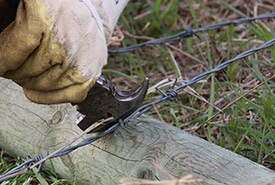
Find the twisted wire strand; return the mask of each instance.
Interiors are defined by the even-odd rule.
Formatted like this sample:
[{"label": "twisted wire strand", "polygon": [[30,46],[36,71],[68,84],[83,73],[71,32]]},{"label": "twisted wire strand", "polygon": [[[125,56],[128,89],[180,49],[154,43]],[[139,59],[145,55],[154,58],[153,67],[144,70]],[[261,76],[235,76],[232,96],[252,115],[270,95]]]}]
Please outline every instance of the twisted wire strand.
[{"label": "twisted wire strand", "polygon": [[234,62],[238,60],[242,59],[255,53],[261,50],[265,49],[274,45],[275,43],[275,39],[272,39],[259,47],[246,51],[238,55],[234,58],[223,63],[217,66],[213,69],[196,76],[186,83],[182,85],[175,88],[175,86],[170,89],[166,91],[166,93],[161,92],[163,95],[154,101],[144,105],[139,108],[131,115],[127,118],[126,117],[127,121],[135,118],[141,115],[151,109],[154,104],[157,104],[166,100],[174,100],[177,96],[178,93],[188,86],[192,85],[208,76],[209,75],[216,72],[224,69]]},{"label": "twisted wire strand", "polygon": [[[123,123],[122,120],[119,120],[118,122],[109,128],[99,135],[97,136],[93,136],[82,141],[78,144],[74,146],[72,146],[61,151],[49,158],[50,159],[63,156],[81,147],[89,144],[103,137],[112,132]],[[8,172],[0,176],[0,182],[4,181],[9,176],[16,173],[23,171],[27,169],[34,164],[38,162],[44,158],[48,156],[48,151],[44,157],[40,154],[40,155],[35,157],[31,159],[27,159],[25,162],[18,166],[14,168]],[[38,165],[38,172],[40,172],[40,171],[43,166],[45,162],[44,162]]]},{"label": "twisted wire strand", "polygon": [[133,113],[129,116],[123,120],[118,121],[118,122],[108,129],[103,132],[102,134],[88,138],[76,145],[63,150],[52,157],[53,158],[62,156],[67,154],[71,152],[80,147],[84,146],[101,138],[112,132],[118,127],[122,124],[130,121],[135,118],[140,116],[152,108],[153,105],[167,100],[171,101],[175,100],[179,92],[180,92],[185,88],[201,80],[211,74],[221,70],[225,68],[234,62],[238,60],[242,59],[255,53],[261,50],[265,49],[274,45],[275,43],[275,39],[272,39],[259,47],[246,51],[238,55],[234,58],[223,63],[211,70],[201,74],[195,77],[186,83],[177,87],[175,87],[177,82],[177,79],[173,84],[172,88],[164,92],[157,88],[161,93],[163,95],[154,101],[144,105],[140,107]]},{"label": "twisted wire strand", "polygon": [[[15,174],[19,172],[24,171],[27,169],[29,169],[29,167],[37,162],[38,162],[48,155],[48,151],[44,157],[43,156],[41,153],[40,155],[35,157],[31,159],[27,158],[27,160],[23,163],[20,165],[19,165],[3,175],[0,176],[0,182],[2,182],[7,177],[13,174]],[[45,162],[44,162],[40,164],[38,166],[38,173],[40,172]]]},{"label": "twisted wire strand", "polygon": [[[67,154],[81,147],[89,144],[113,132],[117,128],[121,125],[130,121],[135,118],[140,116],[152,108],[153,105],[167,100],[171,101],[175,100],[179,92],[180,92],[185,88],[201,80],[211,74],[221,70],[225,68],[234,62],[238,60],[242,59],[255,53],[261,50],[265,49],[274,45],[275,43],[275,39],[272,39],[259,47],[246,51],[238,55],[234,58],[223,63],[217,66],[213,69],[203,73],[193,78],[189,81],[182,85],[176,87],[177,79],[171,88],[165,92],[157,88],[157,90],[163,95],[154,101],[144,105],[140,107],[133,113],[129,116],[123,120],[120,120],[108,129],[96,136],[93,136],[82,141],[76,145],[66,148],[49,158],[54,158],[62,156]],[[233,21],[229,21],[197,29],[198,30],[186,30],[186,35],[190,35],[200,31],[206,31],[219,28],[226,25],[236,23],[246,23],[258,19],[275,17],[275,13],[269,13],[271,14],[260,15],[262,16],[251,18],[246,18],[240,19]],[[24,163],[16,167],[5,174],[0,176],[0,182],[4,181],[9,176],[25,170],[29,168],[29,166],[34,164],[40,161],[45,158],[49,154],[47,153],[43,158],[42,154],[31,159],[27,159]],[[174,39],[175,40],[179,40],[175,38],[183,38],[180,33],[175,37],[169,37],[170,41]],[[167,39],[163,38],[161,39],[163,40],[157,39],[160,44]],[[42,167],[44,163],[38,165],[39,172]]]},{"label": "twisted wire strand", "polygon": [[252,22],[256,20],[262,19],[273,18],[275,17],[275,12],[271,12],[273,13],[264,14],[256,17],[243,18],[230,21],[223,22],[195,29],[189,28],[183,31],[173,35],[157,39],[155,39],[126,47],[115,50],[108,50],[109,54],[113,54],[129,52],[145,46],[148,45],[157,44],[161,44],[166,42],[170,42],[187,38],[193,37],[194,35],[198,37],[196,33],[203,32],[204,32],[217,29],[233,24],[242,24]]}]

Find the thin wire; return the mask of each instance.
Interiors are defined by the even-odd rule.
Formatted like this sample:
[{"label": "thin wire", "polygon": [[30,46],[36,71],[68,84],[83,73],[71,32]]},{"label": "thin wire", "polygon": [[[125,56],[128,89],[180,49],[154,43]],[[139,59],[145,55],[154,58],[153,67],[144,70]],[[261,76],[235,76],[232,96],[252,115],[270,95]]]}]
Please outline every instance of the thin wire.
[{"label": "thin wire", "polygon": [[[175,81],[171,89],[170,89],[165,92],[157,88],[157,90],[163,95],[154,101],[144,105],[139,108],[133,113],[125,119],[124,120],[120,120],[101,134],[96,136],[94,136],[84,140],[78,144],[74,146],[64,149],[51,157],[50,158],[54,158],[62,156],[67,154],[75,150],[80,147],[87,145],[111,133],[122,124],[126,123],[130,121],[135,118],[140,116],[152,108],[154,104],[157,104],[166,100],[171,101],[175,100],[179,92],[180,92],[185,88],[201,80],[211,74],[221,70],[225,68],[235,61],[242,59],[255,53],[261,50],[265,49],[274,45],[275,43],[275,39],[272,39],[264,44],[257,48],[246,51],[238,55],[234,58],[223,63],[214,68],[214,69],[201,74],[195,77],[186,83],[180,86],[176,87],[175,88],[177,81]],[[29,167],[24,166],[29,165],[35,162],[37,162],[43,159],[43,158],[40,154],[40,156],[28,160],[22,164],[5,174],[1,176],[0,177],[0,183],[6,177],[14,173],[24,170]],[[40,164],[39,169],[43,166],[41,165]]]},{"label": "thin wire", "polygon": [[[261,50],[265,49],[274,45],[275,43],[275,38],[263,44],[257,48],[246,51],[238,55],[234,58],[223,63],[217,66],[213,69],[209,71],[203,73],[195,77],[189,81],[182,85],[176,87],[177,79],[174,83],[171,89],[170,89],[165,92],[157,88],[156,89],[163,95],[154,101],[144,105],[140,107],[133,113],[129,116],[123,120],[120,120],[102,133],[96,136],[91,137],[82,141],[76,145],[71,147],[66,148],[57,153],[48,159],[59,157],[67,154],[75,150],[80,147],[87,145],[113,132],[117,128],[121,125],[126,123],[130,121],[135,118],[140,116],[152,108],[154,104],[157,104],[166,100],[171,101],[175,100],[179,92],[180,92],[185,88],[201,80],[211,74],[221,70],[225,68],[235,61],[242,59],[255,53]],[[12,176],[14,174],[18,174],[19,172],[23,172],[30,169],[29,167],[34,165],[48,156],[48,152],[44,157],[40,155],[31,159],[27,159],[24,163],[11,170],[5,174],[0,176],[0,182],[1,182]],[[208,26],[191,31],[188,29],[186,35],[197,32],[220,28],[221,26],[225,26],[229,24],[238,23],[246,23],[257,19],[264,18],[268,18],[275,17],[275,12],[270,14],[266,14],[258,17],[253,18],[249,18],[239,19],[238,20],[225,22],[214,25]],[[40,172],[40,170],[45,162],[37,164]],[[171,40],[177,40],[176,37],[169,36]],[[164,39],[163,40],[157,39],[159,43],[162,43]],[[179,38],[181,37],[179,32],[178,37]]]},{"label": "thin wire", "polygon": [[155,100],[155,101],[142,106],[136,110],[133,114],[126,118],[127,121],[135,118],[138,117],[144,113],[151,109],[154,104],[157,104],[166,100],[172,101],[173,100],[177,97],[178,93],[188,86],[192,85],[208,76],[209,75],[225,68],[234,62],[238,60],[242,59],[255,53],[261,50],[265,49],[274,45],[275,43],[275,39],[273,39],[269,41],[260,46],[260,47],[246,51],[238,55],[234,58],[223,63],[217,66],[213,69],[209,71],[203,73],[191,79],[191,80],[184,84],[175,88],[174,86],[170,89],[165,92],[167,93],[159,92],[164,95]]},{"label": "thin wire", "polygon": [[275,12],[270,13],[266,14],[265,14],[255,17],[237,19],[235,20],[223,22],[207,26],[196,29],[189,28],[183,31],[173,35],[157,39],[155,39],[126,47],[115,50],[108,50],[109,54],[125,53],[126,52],[132,51],[145,46],[148,45],[165,43],[166,42],[170,42],[183,39],[186,38],[193,37],[194,35],[198,37],[196,33],[210,31],[210,30],[214,30],[233,24],[239,24],[248,23],[257,20],[261,19],[274,18],[275,16]]}]

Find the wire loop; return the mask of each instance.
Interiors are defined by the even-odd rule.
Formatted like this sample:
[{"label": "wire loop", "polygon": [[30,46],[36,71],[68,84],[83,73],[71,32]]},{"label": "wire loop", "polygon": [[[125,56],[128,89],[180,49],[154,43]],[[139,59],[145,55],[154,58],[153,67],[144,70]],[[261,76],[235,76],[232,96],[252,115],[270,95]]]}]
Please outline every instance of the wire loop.
[{"label": "wire loop", "polygon": [[[170,89],[165,92],[158,88],[155,88],[163,95],[154,101],[144,105],[140,107],[132,114],[123,120],[122,119],[116,120],[119,121],[99,135],[96,135],[82,141],[77,145],[66,148],[52,156],[51,158],[59,157],[67,154],[75,150],[80,147],[87,145],[109,134],[116,130],[119,126],[123,125],[127,122],[141,115],[151,109],[154,105],[167,100],[171,101],[175,100],[179,92],[180,92],[185,88],[201,80],[209,75],[213,73],[221,70],[225,68],[234,62],[241,59],[251,55],[259,51],[267,48],[275,44],[275,38],[258,47],[244,52],[238,55],[234,58],[223,63],[217,66],[212,70],[203,73],[195,77],[181,86],[176,87],[177,79],[175,81],[173,85]],[[229,21],[213,25],[200,28],[194,30],[191,28],[184,31],[175,35],[171,36],[150,41],[118,50],[108,52],[113,53],[118,53],[131,51],[148,44],[157,44],[170,41],[177,40],[184,38],[190,37],[194,35],[198,37],[196,34],[198,32],[211,30],[215,29],[220,28],[229,24],[244,23],[250,22],[258,19],[269,18],[275,17],[275,13],[267,14],[252,18],[248,18],[238,19],[233,21]],[[6,179],[6,177],[16,173],[24,170],[32,165],[48,156],[48,151],[45,156],[40,155],[31,159],[27,159],[24,163],[11,170],[7,173],[0,176],[0,182]],[[44,162],[38,166],[39,173],[44,163]]]},{"label": "wire loop", "polygon": [[169,89],[168,91],[167,89],[166,96],[168,96],[167,100],[172,101],[173,101],[177,98],[178,94],[176,90],[174,89]]}]

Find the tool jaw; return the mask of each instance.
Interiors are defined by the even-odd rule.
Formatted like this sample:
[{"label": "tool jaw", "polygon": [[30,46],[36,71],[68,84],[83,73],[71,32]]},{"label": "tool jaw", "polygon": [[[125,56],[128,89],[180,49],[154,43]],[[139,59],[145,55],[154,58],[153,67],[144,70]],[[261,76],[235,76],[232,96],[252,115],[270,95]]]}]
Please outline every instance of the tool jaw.
[{"label": "tool jaw", "polygon": [[102,76],[97,80],[97,82],[90,90],[86,98],[83,102],[77,103],[77,111],[82,114],[84,118],[80,122],[79,120],[78,126],[83,130],[87,129],[91,125],[99,120],[108,118],[109,117],[114,117],[114,120],[103,124],[99,126],[91,132],[99,132],[103,131],[107,129],[115,123],[116,123],[118,119],[124,119],[130,115],[139,107],[140,107],[146,95],[148,89],[149,83],[148,79],[146,78],[143,83],[134,89],[129,90],[125,91],[121,90],[112,85],[113,84]]}]

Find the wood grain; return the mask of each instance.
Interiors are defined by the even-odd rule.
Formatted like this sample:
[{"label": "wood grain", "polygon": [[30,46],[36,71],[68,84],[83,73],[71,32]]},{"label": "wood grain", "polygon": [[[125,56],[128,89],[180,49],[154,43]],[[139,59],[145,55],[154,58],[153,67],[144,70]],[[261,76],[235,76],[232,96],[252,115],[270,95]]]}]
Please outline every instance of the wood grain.
[{"label": "wood grain", "polygon": [[[194,136],[147,116],[143,116],[116,130],[113,134],[109,135],[90,145],[81,148],[65,156],[53,160],[56,170],[62,178],[77,179],[82,184],[99,184],[108,185],[119,184],[120,179],[124,177],[138,177],[156,180],[169,179],[166,175],[156,168],[154,164],[156,164],[162,168],[168,173],[176,177],[181,177],[191,173],[197,177],[210,181],[216,184],[245,184],[256,185],[269,183],[275,180],[275,172],[251,161],[234,153]],[[0,80],[0,147],[17,156],[28,157],[46,153],[46,151],[53,152],[74,137],[78,135],[82,131],[75,125],[75,117],[77,113],[74,108],[70,104],[54,105],[50,106],[46,105],[40,105],[32,103],[25,98],[20,87],[8,80]],[[50,167],[49,162],[45,166]]]}]

